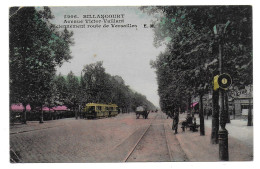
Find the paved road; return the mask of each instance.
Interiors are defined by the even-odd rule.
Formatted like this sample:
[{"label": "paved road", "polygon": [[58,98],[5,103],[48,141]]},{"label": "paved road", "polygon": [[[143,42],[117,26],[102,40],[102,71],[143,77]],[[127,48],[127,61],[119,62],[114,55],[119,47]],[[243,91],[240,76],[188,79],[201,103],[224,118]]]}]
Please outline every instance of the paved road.
[{"label": "paved road", "polygon": [[[66,162],[83,162],[134,162],[151,161],[155,162],[164,161],[218,161],[218,145],[212,145],[210,142],[210,120],[205,120],[206,132],[205,136],[200,136],[199,132],[190,132],[192,131],[181,132],[181,128],[179,128],[179,134],[174,135],[171,127],[172,119],[167,119],[164,113],[150,113],[148,119],[136,119],[135,114],[132,113],[128,114],[121,114],[115,117],[93,120],[73,119],[75,118],[50,121],[40,124],[37,122],[30,122],[26,125],[16,125],[10,127],[10,147],[13,160],[17,162],[31,163]],[[252,128],[244,127],[242,123],[232,121],[227,127],[230,133],[229,140],[230,161],[251,161],[253,158],[253,137]],[[181,114],[180,120],[184,119],[185,115]],[[249,134],[249,138],[245,137]]]},{"label": "paved road", "polygon": [[[15,161],[24,162],[75,162],[122,162],[124,159],[134,146],[143,133],[152,122],[154,123],[144,139],[141,142],[132,156],[129,161],[170,161],[169,153],[174,154],[172,152],[167,150],[167,146],[164,139],[166,134],[171,136],[170,139],[174,139],[171,132],[170,128],[165,129],[165,133],[162,132],[163,126],[166,121],[164,114],[150,113],[149,115],[149,119],[136,119],[134,114],[121,114],[116,117],[93,120],[85,120],[81,119],[77,120],[73,119],[65,119],[45,122],[44,124],[40,124],[37,122],[31,122],[27,125],[20,125],[12,126],[10,130],[10,147],[13,155],[15,153],[19,158]],[[184,153],[181,158],[178,153],[175,160],[182,161],[186,161]],[[159,152],[156,148],[157,143],[160,147],[160,142],[162,142],[163,149]],[[155,156],[149,158],[149,154],[151,154],[156,151]],[[163,138],[158,137],[154,140],[150,138],[157,135]],[[141,156],[140,146],[144,149],[143,153]],[[161,158],[160,154],[166,154]],[[176,145],[178,145],[177,140],[175,138]],[[157,120],[153,121],[153,120],[157,116]]]}]

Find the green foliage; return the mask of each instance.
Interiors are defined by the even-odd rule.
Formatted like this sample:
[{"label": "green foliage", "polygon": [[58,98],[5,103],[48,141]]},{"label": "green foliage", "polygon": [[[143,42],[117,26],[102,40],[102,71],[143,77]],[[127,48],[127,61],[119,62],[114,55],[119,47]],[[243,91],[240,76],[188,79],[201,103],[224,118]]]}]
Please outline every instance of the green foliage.
[{"label": "green foliage", "polygon": [[148,101],[143,95],[132,91],[129,87],[124,84],[124,80],[118,76],[112,76],[106,73],[104,68],[102,62],[86,65],[83,70],[80,78],[76,77],[71,71],[65,78],[61,75],[55,76],[56,67],[71,59],[70,46],[74,44],[72,37],[73,33],[65,29],[61,31],[56,30],[54,25],[49,21],[54,17],[48,7],[44,7],[43,10],[39,11],[32,7],[28,7],[22,8],[14,7],[10,9],[10,55],[9,59],[10,65],[10,102],[15,103],[30,104],[33,109],[44,106],[66,105],[71,109],[77,109],[79,105],[83,105],[89,102],[106,103],[114,103],[119,105],[123,109],[130,109],[144,104],[154,109],[153,104]]},{"label": "green foliage", "polygon": [[97,63],[86,65],[83,70],[83,74],[81,78],[81,92],[79,93],[84,93],[82,97],[82,103],[87,103],[91,102],[100,103],[108,103],[106,104],[112,103],[116,104],[123,110],[135,110],[136,106],[145,105],[151,109],[155,109],[154,105],[146,99],[146,97],[138,93],[131,90],[129,86],[125,85],[124,80],[119,76],[112,76],[106,72],[102,62],[97,62]]},{"label": "green foliage", "polygon": [[223,72],[229,73],[233,79],[233,85],[242,88],[252,83],[252,6],[168,6],[158,7],[154,7],[143,7],[140,9],[153,15],[157,13],[161,16],[156,23],[154,43],[156,47],[165,42],[167,48],[166,52],[160,54],[157,58],[157,60],[152,62],[152,67],[156,69],[158,84],[159,86],[158,91],[160,98],[160,102],[162,109],[173,109],[182,105],[180,97],[188,97],[192,95],[202,95],[210,90],[213,76],[218,73],[218,64],[216,60],[218,57],[218,47],[219,41],[214,37],[213,26],[217,24],[224,24],[230,22],[226,30],[225,36],[222,37],[223,47],[224,53]]},{"label": "green foliage", "polygon": [[71,109],[75,109],[79,107],[78,106],[80,101],[80,84],[78,78],[72,73],[74,72],[70,72],[67,76],[67,97],[64,102],[64,103],[67,107]]},{"label": "green foliage", "polygon": [[65,102],[68,97],[68,87],[66,79],[60,74],[57,77],[56,75],[54,79],[53,80],[53,84],[52,91],[55,102],[57,102],[57,104],[61,103],[62,104]]},{"label": "green foliage", "polygon": [[18,8],[14,7],[10,8],[9,29],[9,38],[10,42],[9,46],[10,54],[9,58],[10,68],[10,99],[11,103],[19,103],[30,104],[32,108],[41,106],[45,104],[53,104],[55,99],[53,96],[53,80],[56,70],[56,65],[62,65],[63,62],[71,59],[69,46],[73,44],[72,37],[73,33],[66,30],[66,29],[62,32],[56,31],[51,23],[50,25],[49,19],[53,18],[50,10],[47,6],[41,11],[36,11],[34,7],[28,7]]},{"label": "green foliage", "polygon": [[148,109],[152,110],[156,109],[154,105],[149,101],[147,100],[145,96],[137,92],[133,91],[130,87],[126,85],[122,77],[118,76],[112,76],[106,72],[102,62],[96,62],[96,63],[85,65],[80,77],[75,76],[72,71],[66,76],[59,75],[54,78],[52,90],[53,90],[53,97],[57,104],[64,105],[71,109],[78,110],[79,107],[83,108],[87,103],[94,103],[117,104],[120,109],[124,112],[129,111],[134,111],[138,106],[143,105],[147,106]]}]

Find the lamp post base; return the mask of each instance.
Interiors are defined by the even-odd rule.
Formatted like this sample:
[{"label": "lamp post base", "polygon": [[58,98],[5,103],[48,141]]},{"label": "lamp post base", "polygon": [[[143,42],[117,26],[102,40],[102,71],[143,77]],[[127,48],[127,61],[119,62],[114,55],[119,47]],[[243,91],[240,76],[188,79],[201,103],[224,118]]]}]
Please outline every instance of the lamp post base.
[{"label": "lamp post base", "polygon": [[219,160],[224,161],[229,161],[229,157],[228,144],[228,131],[225,129],[223,129],[221,128],[218,133],[219,135]]}]

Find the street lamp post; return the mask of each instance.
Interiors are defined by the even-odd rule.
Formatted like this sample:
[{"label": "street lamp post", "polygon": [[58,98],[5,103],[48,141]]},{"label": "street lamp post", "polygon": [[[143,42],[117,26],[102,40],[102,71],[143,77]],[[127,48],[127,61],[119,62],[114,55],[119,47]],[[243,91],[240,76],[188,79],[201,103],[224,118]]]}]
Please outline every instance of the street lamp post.
[{"label": "street lamp post", "polygon": [[[229,160],[228,143],[228,132],[225,127],[226,126],[227,118],[227,113],[229,112],[226,112],[224,106],[224,102],[225,90],[221,88],[219,88],[219,97],[220,121],[220,129],[218,133],[219,137],[218,136],[219,142],[219,159],[222,161],[227,161]],[[213,27],[214,33],[218,41],[218,50],[219,70],[219,71],[220,76],[223,72],[223,49],[223,45],[224,35],[226,31],[227,26],[229,25],[230,21],[229,21],[225,24],[218,24]]]}]

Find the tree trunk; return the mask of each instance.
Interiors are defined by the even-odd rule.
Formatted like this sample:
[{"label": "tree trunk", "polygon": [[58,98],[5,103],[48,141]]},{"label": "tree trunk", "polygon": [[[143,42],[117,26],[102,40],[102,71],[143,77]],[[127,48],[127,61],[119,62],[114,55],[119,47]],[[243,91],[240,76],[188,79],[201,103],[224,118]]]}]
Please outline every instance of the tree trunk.
[{"label": "tree trunk", "polygon": [[26,104],[21,104],[24,106],[23,115],[22,123],[27,124],[26,110]]},{"label": "tree trunk", "polygon": [[188,99],[188,113],[191,113],[191,103],[192,105],[191,100],[191,96],[189,96]]},{"label": "tree trunk", "polygon": [[43,123],[43,106],[41,106],[41,110],[40,115],[39,123]]},{"label": "tree trunk", "polygon": [[191,103],[192,107],[191,105],[191,113],[193,119],[194,117],[194,110],[195,112],[193,105],[193,103]]},{"label": "tree trunk", "polygon": [[206,112],[206,119],[208,120],[209,113],[209,109],[207,109]]},{"label": "tree trunk", "polygon": [[214,144],[218,144],[218,139],[219,123],[219,102],[218,104],[219,100],[219,92],[217,91],[213,91],[212,101],[213,103],[212,120],[212,124],[211,139],[211,143]]},{"label": "tree trunk", "polygon": [[[249,106],[248,119],[248,126],[253,126],[253,123],[252,118],[253,120],[252,113],[252,109],[251,102],[251,98],[249,98]],[[250,95],[252,96],[252,87],[251,89],[252,85],[250,85],[250,92],[251,94]]]},{"label": "tree trunk", "polygon": [[247,126],[252,126],[252,114],[251,101],[251,97],[249,100],[249,107],[248,118],[248,122]]},{"label": "tree trunk", "polygon": [[78,114],[82,113],[81,112],[81,105],[78,106],[78,111],[79,112],[75,111],[75,118],[78,119]]},{"label": "tree trunk", "polygon": [[227,110],[225,110],[227,113],[227,123],[231,123],[230,118],[229,108],[228,99],[228,94],[226,90],[224,97],[226,98],[224,98],[225,100],[225,109]]},{"label": "tree trunk", "polygon": [[203,101],[202,97],[203,99],[203,94],[200,94],[199,109],[200,124],[200,135],[203,136],[205,135],[204,118],[203,105]]},{"label": "tree trunk", "polygon": [[235,107],[233,107],[233,118],[234,120],[236,115],[235,114]]}]

